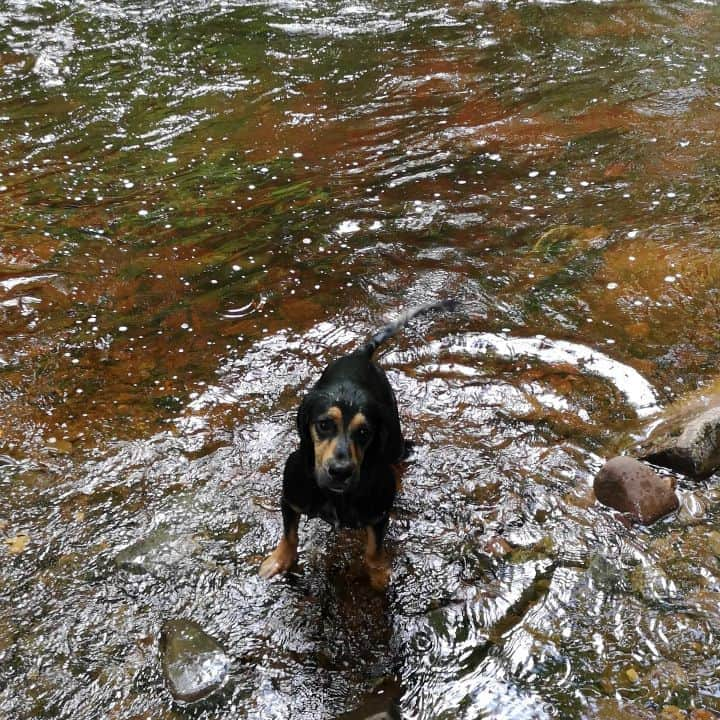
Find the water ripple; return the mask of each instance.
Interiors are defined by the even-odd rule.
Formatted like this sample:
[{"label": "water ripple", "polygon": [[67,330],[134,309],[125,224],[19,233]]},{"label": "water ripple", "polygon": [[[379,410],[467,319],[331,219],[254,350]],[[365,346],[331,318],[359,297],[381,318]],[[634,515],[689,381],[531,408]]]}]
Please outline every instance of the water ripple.
[{"label": "water ripple", "polygon": [[447,354],[476,357],[480,357],[488,353],[493,353],[505,359],[512,360],[523,357],[531,357],[548,364],[566,364],[609,381],[621,392],[640,417],[648,416],[658,411],[658,401],[655,389],[638,371],[594,349],[569,341],[538,337],[529,338],[511,337],[505,334],[481,333],[470,333],[441,341],[435,341],[409,353],[393,351],[385,356],[386,362],[394,364],[413,362],[426,357],[441,357]]}]

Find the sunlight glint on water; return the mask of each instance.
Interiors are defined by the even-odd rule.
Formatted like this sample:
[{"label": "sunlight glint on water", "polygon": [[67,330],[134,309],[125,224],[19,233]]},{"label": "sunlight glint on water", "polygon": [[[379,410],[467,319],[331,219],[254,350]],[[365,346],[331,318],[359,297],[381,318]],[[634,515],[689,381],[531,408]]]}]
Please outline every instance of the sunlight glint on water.
[{"label": "sunlight glint on water", "polygon": [[[274,2],[11,2],[0,8],[0,711],[14,719],[365,718],[383,710],[413,719],[656,717],[663,706],[719,711],[716,642],[720,585],[717,482],[678,481],[689,513],[646,529],[625,527],[594,502],[589,490],[596,470],[659,406],[715,379],[719,342],[717,307],[719,12],[713,4],[692,2]],[[394,576],[385,598],[372,593],[362,570],[362,540],[310,520],[301,527],[301,565],[289,579],[266,584],[256,570],[279,533],[279,485],[284,459],[295,443],[296,402],[329,360],[353,348],[400,309],[441,296],[458,297],[461,312],[416,322],[379,357],[395,388],[413,455],[400,469],[400,491],[389,534]],[[173,618],[191,619],[220,642],[232,663],[221,693],[192,709],[173,702],[158,664],[159,629]]]}]

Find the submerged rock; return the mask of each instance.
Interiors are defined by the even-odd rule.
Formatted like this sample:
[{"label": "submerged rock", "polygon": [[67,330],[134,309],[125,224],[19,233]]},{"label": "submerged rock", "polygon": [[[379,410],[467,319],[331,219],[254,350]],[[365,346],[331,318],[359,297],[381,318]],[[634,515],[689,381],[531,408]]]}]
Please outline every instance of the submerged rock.
[{"label": "submerged rock", "polygon": [[720,407],[714,407],[697,415],[673,417],[661,423],[640,446],[640,453],[641,458],[658,465],[669,468],[690,476],[703,477],[710,475],[720,466]]},{"label": "submerged rock", "polygon": [[582,716],[583,720],[623,720],[657,720],[656,713],[632,702],[615,697],[616,698],[600,698],[591,704],[591,714],[585,714]]},{"label": "submerged rock", "polygon": [[662,707],[657,720],[687,720],[687,715],[684,710],[674,705],[667,705]]},{"label": "submerged rock", "polygon": [[160,644],[161,665],[169,690],[176,700],[189,703],[203,699],[222,686],[227,677],[231,662],[219,642],[206,633],[197,623],[189,620],[178,619],[165,622],[161,631]]},{"label": "submerged rock", "polygon": [[674,490],[674,480],[669,477],[661,477],[650,468],[637,460],[626,456],[619,456],[608,461],[597,474],[594,483],[594,492],[599,502],[629,515],[639,523],[649,524],[677,509],[679,502]]},{"label": "submerged rock", "polygon": [[356,709],[339,716],[337,720],[400,720],[399,699],[402,693],[402,688],[395,679],[386,678],[375,690],[372,694],[366,697]]},{"label": "submerged rock", "polygon": [[193,554],[197,552],[199,546],[197,540],[193,536],[186,533],[178,533],[166,527],[159,527],[150,532],[146,537],[119,552],[115,558],[115,565],[120,569],[136,574],[149,574],[161,577],[169,573],[176,573],[184,564],[188,564]]},{"label": "submerged rock", "polygon": [[647,675],[646,680],[649,688],[652,692],[671,693],[682,689],[688,686],[689,681],[688,674],[679,663],[668,660],[659,660]]},{"label": "submerged rock", "polygon": [[538,238],[533,247],[533,251],[549,258],[561,255],[576,254],[590,246],[595,246],[602,243],[608,235],[606,228],[599,226],[588,227],[577,225],[561,224],[544,231]]},{"label": "submerged rock", "polygon": [[587,571],[588,580],[597,588],[609,593],[616,593],[626,589],[628,582],[624,569],[618,564],[611,561],[598,552],[592,555],[588,564]]},{"label": "submerged rock", "polygon": [[707,504],[701,495],[691,492],[685,492],[680,499],[680,506],[677,518],[678,522],[683,525],[694,525],[699,524],[705,521],[707,514]]}]

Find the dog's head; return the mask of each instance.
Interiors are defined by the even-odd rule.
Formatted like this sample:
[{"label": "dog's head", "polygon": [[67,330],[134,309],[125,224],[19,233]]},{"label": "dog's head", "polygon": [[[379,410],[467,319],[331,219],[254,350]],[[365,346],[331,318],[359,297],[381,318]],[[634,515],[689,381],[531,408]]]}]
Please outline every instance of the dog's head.
[{"label": "dog's head", "polygon": [[321,392],[311,391],[304,399],[299,409],[297,421],[301,442],[301,451],[319,487],[333,493],[341,494],[355,489],[360,481],[363,464],[383,459],[383,449],[386,444],[388,434],[387,421],[381,407],[355,389],[351,391],[342,387],[332,392]]}]

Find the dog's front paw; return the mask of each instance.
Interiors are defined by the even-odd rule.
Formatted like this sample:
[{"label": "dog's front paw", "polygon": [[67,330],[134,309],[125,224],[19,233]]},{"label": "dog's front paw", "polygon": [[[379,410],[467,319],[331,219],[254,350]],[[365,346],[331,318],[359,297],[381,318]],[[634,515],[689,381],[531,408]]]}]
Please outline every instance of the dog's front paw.
[{"label": "dog's front paw", "polygon": [[370,584],[373,589],[380,592],[384,592],[387,588],[391,575],[391,570],[390,561],[386,554],[382,554],[369,557],[366,556],[365,561],[368,573]]},{"label": "dog's front paw", "polygon": [[278,574],[283,573],[290,569],[295,564],[297,557],[297,549],[284,537],[275,549],[262,563],[260,567],[259,574],[263,579],[268,579]]}]

